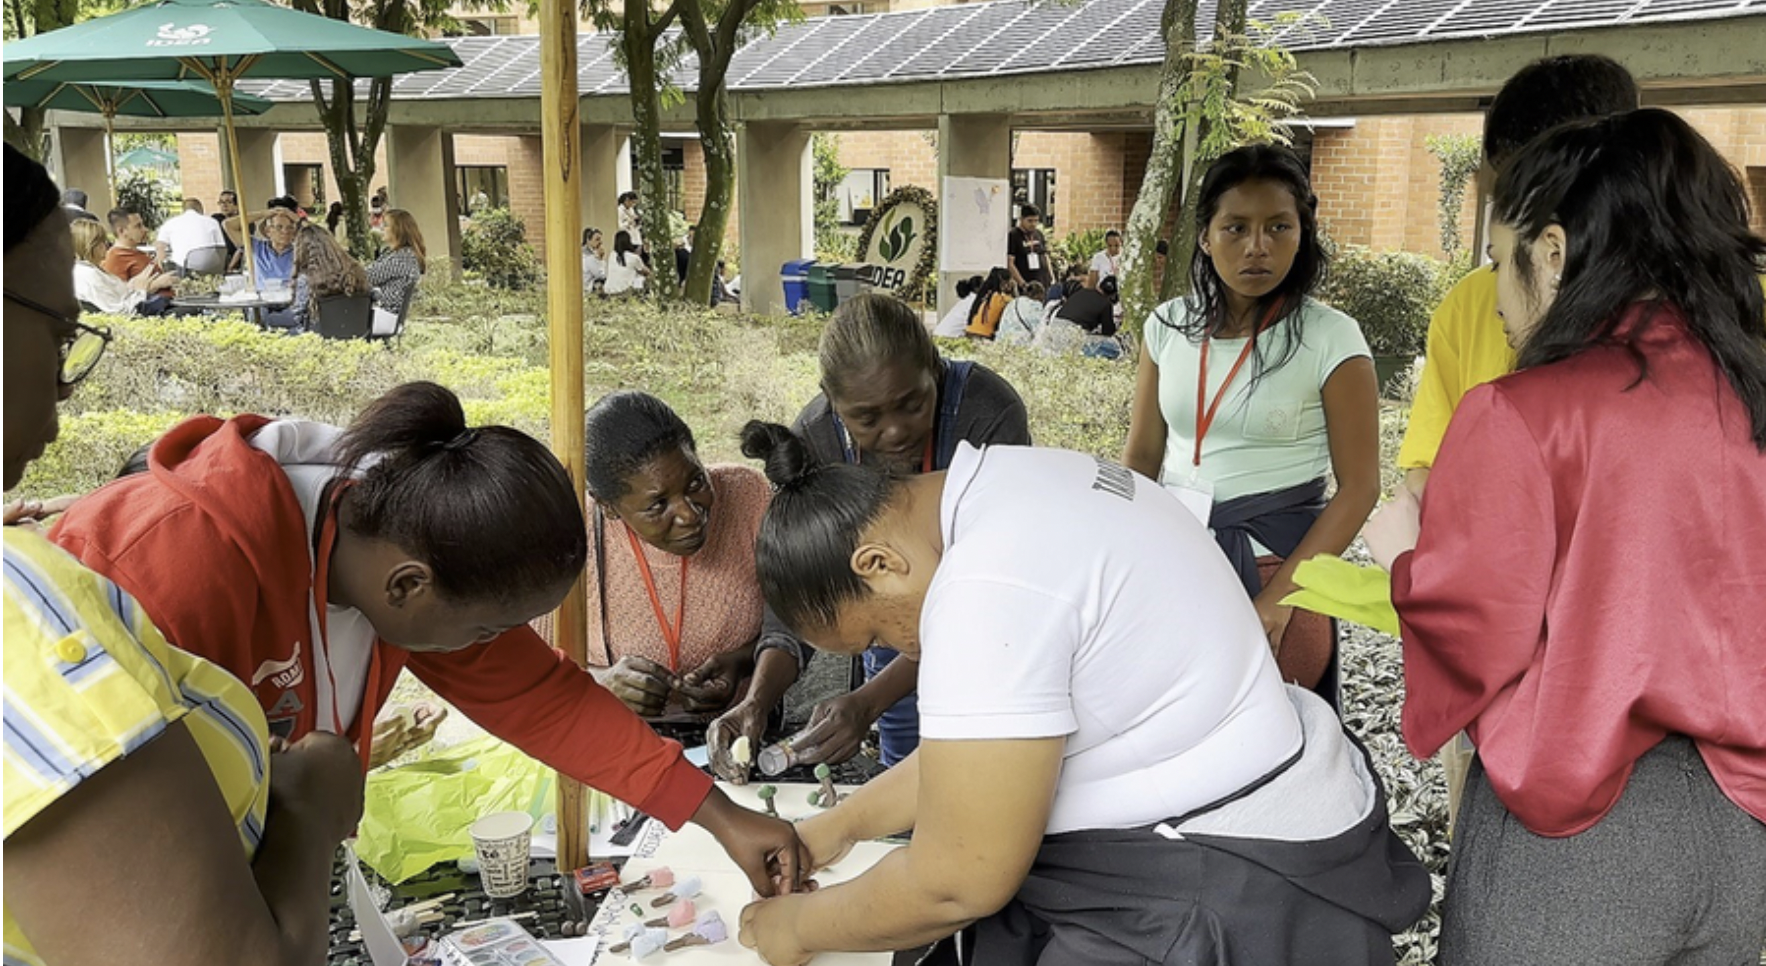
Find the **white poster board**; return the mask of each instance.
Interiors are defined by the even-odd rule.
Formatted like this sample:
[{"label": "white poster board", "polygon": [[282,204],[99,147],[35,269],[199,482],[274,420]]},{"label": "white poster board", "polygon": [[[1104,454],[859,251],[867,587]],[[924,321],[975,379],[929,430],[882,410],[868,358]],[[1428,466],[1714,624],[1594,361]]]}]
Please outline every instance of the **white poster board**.
[{"label": "white poster board", "polygon": [[942,183],[939,255],[939,273],[982,274],[1006,264],[1006,239],[1011,226],[1012,198],[1009,180],[951,176]]}]

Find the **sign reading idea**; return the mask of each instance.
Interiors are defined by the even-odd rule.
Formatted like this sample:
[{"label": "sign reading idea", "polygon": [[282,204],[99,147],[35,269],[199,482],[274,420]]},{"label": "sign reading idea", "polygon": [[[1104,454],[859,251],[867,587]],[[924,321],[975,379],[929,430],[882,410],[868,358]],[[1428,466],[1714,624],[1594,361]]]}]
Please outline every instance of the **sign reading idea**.
[{"label": "sign reading idea", "polygon": [[858,248],[861,261],[876,266],[874,288],[908,300],[917,299],[936,261],[937,204],[927,189],[909,185],[892,191],[871,214],[859,237]]}]

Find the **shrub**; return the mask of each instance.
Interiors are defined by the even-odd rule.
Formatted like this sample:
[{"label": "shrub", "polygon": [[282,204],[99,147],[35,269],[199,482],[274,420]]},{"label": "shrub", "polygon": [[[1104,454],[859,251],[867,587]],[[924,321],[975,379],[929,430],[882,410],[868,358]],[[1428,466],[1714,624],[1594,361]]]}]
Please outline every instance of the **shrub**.
[{"label": "shrub", "polygon": [[1424,256],[1403,252],[1375,252],[1359,246],[1344,246],[1331,266],[1322,294],[1323,300],[1356,319],[1376,356],[1410,357],[1423,352],[1429,318],[1441,295],[1442,263]]},{"label": "shrub", "polygon": [[540,277],[540,264],[534,251],[526,242],[524,222],[504,207],[480,211],[462,234],[462,264],[467,271],[474,272],[495,288],[522,289],[533,285]]},{"label": "shrub", "polygon": [[150,229],[157,229],[183,201],[181,190],[171,183],[162,180],[147,170],[135,169],[121,175],[117,184],[116,205],[140,214],[145,225]]},{"label": "shrub", "polygon": [[1095,228],[1082,231],[1069,232],[1054,243],[1055,271],[1057,280],[1064,272],[1066,266],[1074,264],[1088,265],[1095,254],[1104,250],[1107,229]]}]

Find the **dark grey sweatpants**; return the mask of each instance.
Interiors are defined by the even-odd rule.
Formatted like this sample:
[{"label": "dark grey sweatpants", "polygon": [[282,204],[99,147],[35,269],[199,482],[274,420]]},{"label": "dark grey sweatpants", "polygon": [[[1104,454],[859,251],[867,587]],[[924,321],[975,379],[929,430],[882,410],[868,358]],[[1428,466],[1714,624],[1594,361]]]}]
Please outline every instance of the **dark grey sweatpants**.
[{"label": "dark grey sweatpants", "polygon": [[1669,738],[1640,758],[1618,804],[1599,824],[1573,837],[1549,838],[1530,833],[1497,799],[1478,760],[1471,767],[1455,833],[1440,945],[1442,966],[1756,966],[1766,945],[1766,826],[1722,795],[1690,739]]}]

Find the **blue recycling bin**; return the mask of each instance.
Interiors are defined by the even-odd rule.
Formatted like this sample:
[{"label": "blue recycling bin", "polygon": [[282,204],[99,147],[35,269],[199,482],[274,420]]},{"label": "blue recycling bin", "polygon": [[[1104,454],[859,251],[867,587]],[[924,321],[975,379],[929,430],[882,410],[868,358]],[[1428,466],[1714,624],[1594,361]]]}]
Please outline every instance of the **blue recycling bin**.
[{"label": "blue recycling bin", "polygon": [[809,275],[809,268],[817,263],[815,258],[788,261],[781,267],[781,273],[787,309],[793,314],[800,314],[802,305],[810,302]]}]

